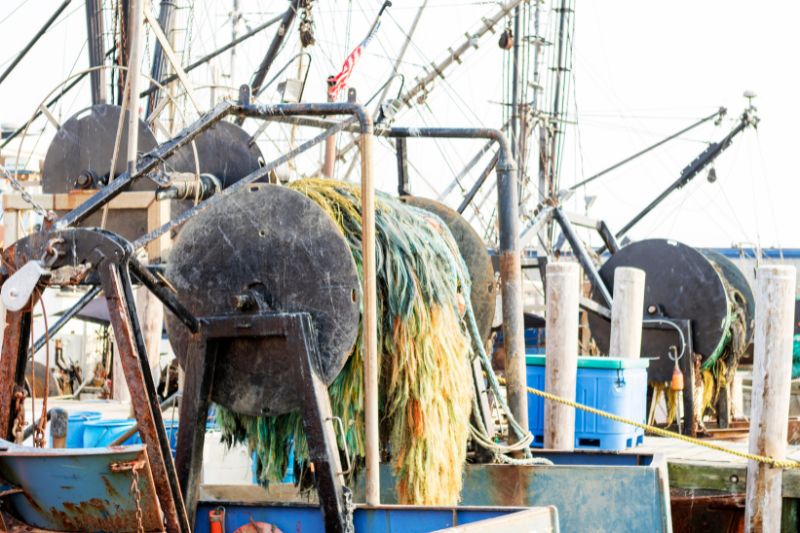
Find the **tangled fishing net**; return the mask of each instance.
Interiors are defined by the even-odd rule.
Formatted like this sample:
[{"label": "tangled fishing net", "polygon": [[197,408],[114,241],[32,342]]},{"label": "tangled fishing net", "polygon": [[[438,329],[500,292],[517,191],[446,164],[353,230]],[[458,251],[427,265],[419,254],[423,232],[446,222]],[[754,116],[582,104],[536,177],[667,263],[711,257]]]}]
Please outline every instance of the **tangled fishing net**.
[{"label": "tangled fishing net", "polygon": [[[470,425],[469,420],[474,393],[471,383],[470,358],[473,344],[463,310],[469,305],[469,278],[458,248],[446,226],[434,215],[380,194],[376,199],[376,261],[377,267],[380,435],[383,453],[390,458],[396,478],[398,499],[401,503],[437,505],[456,504],[460,495]],[[291,467],[301,480],[308,480],[308,449],[299,413],[270,417],[242,416],[220,406],[217,417],[227,443],[244,442],[256,453],[258,478],[263,483],[278,482]],[[329,388],[333,413],[344,421],[346,446],[355,464],[365,455],[362,342],[359,336],[343,370]],[[333,180],[307,179],[289,185],[315,202],[337,223],[351,250],[358,270],[362,276],[360,193],[353,185]],[[339,450],[345,450],[340,437]]]}]

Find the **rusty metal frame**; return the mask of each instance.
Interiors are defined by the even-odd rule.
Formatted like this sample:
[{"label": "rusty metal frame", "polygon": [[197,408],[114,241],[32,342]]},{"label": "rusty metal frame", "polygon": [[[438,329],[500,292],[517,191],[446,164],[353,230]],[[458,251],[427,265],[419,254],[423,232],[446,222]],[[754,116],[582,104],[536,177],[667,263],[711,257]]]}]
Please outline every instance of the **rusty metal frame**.
[{"label": "rusty metal frame", "polygon": [[[77,284],[88,281],[103,286],[126,380],[132,393],[132,402],[142,438],[148,448],[153,476],[169,532],[190,532],[191,528],[161,415],[133,299],[130,270],[171,309],[180,309],[180,304],[154,288],[152,280],[131,258],[143,239],[152,239],[230,194],[266,175],[270,170],[335,133],[354,120],[358,122],[361,135],[362,161],[362,189],[365,231],[371,231],[374,242],[374,187],[372,182],[371,159],[372,120],[363,107],[353,103],[254,105],[249,102],[249,88],[243,86],[238,103],[223,102],[172,139],[140,158],[137,172],[123,174],[78,207],[57,220],[51,227],[16,242],[4,252],[6,263],[18,268],[32,258],[41,257],[52,239],[64,239],[62,255],[53,266],[54,272],[59,268],[68,269],[77,265],[89,265],[89,270],[76,279],[61,276],[60,283]],[[352,115],[351,121],[345,121],[246,177],[236,184],[192,209],[177,220],[162,226],[161,233],[145,235],[133,244],[110,232],[94,229],[70,228],[101,208],[131,185],[136,180],[146,176],[177,151],[219,121],[231,114],[262,119],[274,116],[307,115],[317,116]],[[8,313],[0,365],[0,431],[10,436],[14,412],[13,398],[23,382],[29,335],[30,310]],[[334,436],[325,453],[314,455],[318,467],[329,462],[337,476],[341,476]],[[374,260],[370,276],[365,259],[364,292],[365,308],[375,307]],[[373,405],[375,442],[368,454],[375,464],[373,471],[377,477],[377,389],[375,383]],[[196,332],[198,323],[187,313],[178,313],[189,329]],[[341,485],[331,481],[328,492],[341,495]],[[363,326],[366,337],[371,330],[376,340],[375,320],[371,326]],[[333,498],[340,508],[344,503],[342,498]],[[376,352],[365,360],[376,359]],[[367,248],[369,238],[363,238]],[[371,212],[372,222],[367,221]]]},{"label": "rusty metal frame", "polygon": [[331,423],[334,419],[326,386],[317,375],[314,366],[318,350],[312,317],[306,313],[257,312],[199,318],[203,326],[199,335],[194,336],[186,357],[185,386],[181,406],[176,463],[189,514],[194,515],[196,510],[205,435],[205,427],[212,396],[217,355],[221,347],[231,340],[241,338],[270,339],[270,347],[262,360],[271,367],[280,368],[281,374],[294,382],[295,396],[286,399],[300,410],[308,444],[309,460],[314,466],[314,475],[326,529],[333,533],[345,533],[352,518],[347,507],[343,475],[336,439]]},{"label": "rusty metal frame", "polygon": [[[94,229],[78,229],[39,232],[14,243],[4,254],[5,264],[18,269],[32,257],[41,257],[46,249],[57,240],[64,244],[58,248],[60,255],[52,267],[54,273],[60,269],[69,270],[78,265],[91,264],[105,293],[124,375],[132,394],[132,404],[138,423],[140,435],[148,450],[148,457],[161,508],[164,514],[167,531],[189,533],[190,529],[154,385],[134,304],[128,265],[134,250],[130,243],[110,232]],[[24,378],[24,370],[28,353],[30,308],[16,312],[8,311],[0,367],[0,426],[6,438],[11,436],[11,428],[15,415],[13,397]],[[73,279],[75,284],[83,279]]]}]

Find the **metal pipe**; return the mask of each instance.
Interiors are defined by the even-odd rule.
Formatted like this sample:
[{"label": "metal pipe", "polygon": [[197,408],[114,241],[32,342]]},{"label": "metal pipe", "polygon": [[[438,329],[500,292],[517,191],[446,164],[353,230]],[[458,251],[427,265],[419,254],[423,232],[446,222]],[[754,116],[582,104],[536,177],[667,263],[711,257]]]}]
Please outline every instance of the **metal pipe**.
[{"label": "metal pipe", "polygon": [[[130,428],[108,445],[110,447],[119,446],[138,432],[138,421]],[[181,392],[177,391],[161,402],[160,407],[162,411],[167,408],[171,407],[181,396]]]},{"label": "metal pipe", "polygon": [[[331,135],[325,141],[323,166],[322,171],[323,176],[329,178],[333,178],[336,158],[336,135]],[[335,97],[327,91],[327,102],[331,103],[335,101]],[[333,78],[328,78],[327,83],[328,90],[333,86]]]},{"label": "metal pipe", "polygon": [[554,219],[559,225],[563,233],[574,253],[590,280],[593,286],[601,295],[606,306],[612,308],[612,298],[596,267],[582,243],[578,237],[571,223],[560,207],[555,207],[552,212]]},{"label": "metal pipe", "polygon": [[[133,242],[134,247],[138,248],[180,225],[190,218],[228,195],[237,191],[250,183],[268,175],[273,170],[292,159],[300,153],[323,141],[326,137],[341,130],[350,121],[345,121],[338,124],[319,135],[286,153],[243,178],[231,186],[221,191],[207,200],[184,212],[160,227],[152,231]],[[293,104],[297,105],[322,105],[320,104]],[[331,104],[335,106],[341,104]]]},{"label": "metal pipe", "polygon": [[58,320],[48,328],[48,333],[39,337],[35,342],[33,347],[29,354],[31,356],[40,350],[44,346],[48,339],[52,338],[73,318],[82,310],[101,292],[102,288],[99,286],[94,286],[79,299],[73,306],[60,316]]},{"label": "metal pipe", "polygon": [[366,474],[366,504],[374,506],[380,505],[380,482],[379,467],[380,455],[379,444],[378,373],[378,333],[375,234],[375,196],[373,180],[373,169],[372,152],[373,138],[372,131],[360,134],[362,222],[362,233],[363,291],[364,295],[363,310],[363,339],[364,359]]},{"label": "metal pipe", "polygon": [[620,248],[620,245],[608,226],[604,220],[599,221],[597,226],[597,230],[601,237],[606,247],[611,254],[614,254],[618,252]]},{"label": "metal pipe", "polygon": [[[184,72],[187,73],[206,63],[212,59],[231,49],[282,19],[282,15],[269,20],[245,34],[232,41],[218,49],[204,56],[183,68]],[[146,90],[140,93],[140,97],[144,97],[158,90],[160,86],[164,87],[168,84],[178,79],[178,75],[174,74],[158,81],[158,84],[153,84]]]},{"label": "metal pipe", "polygon": [[498,162],[496,166],[497,174],[498,217],[499,233],[499,263],[501,280],[504,347],[506,355],[506,375],[508,403],[512,414],[523,429],[528,427],[527,387],[524,330],[522,274],[521,269],[518,188],[516,169],[510,146],[503,132],[495,130],[494,134],[500,146]]},{"label": "metal pipe", "polygon": [[[86,0],[86,20],[88,39],[89,67],[97,67],[103,65],[105,60],[103,39],[104,33],[104,22],[102,8],[102,3],[97,0]],[[107,97],[106,86],[104,82],[105,72],[101,70],[95,70],[90,73],[92,100],[93,105],[104,103],[107,101]]]},{"label": "metal pipe", "polygon": [[0,84],[1,84],[33,47],[71,2],[73,0],[64,0],[64,1],[20,52],[2,74],[0,74]]},{"label": "metal pipe", "polygon": [[398,196],[403,196],[410,195],[409,177],[408,173],[407,156],[407,146],[406,139],[396,139],[395,143],[396,151],[397,170],[398,178]]},{"label": "metal pipe", "polygon": [[136,259],[130,258],[129,267],[133,275],[144,285],[193,333],[198,333],[200,329],[199,322],[175,297],[169,290],[165,288],[153,274]]},{"label": "metal pipe", "polygon": [[268,49],[262,62],[254,74],[250,85],[252,94],[258,94],[262,84],[284,41],[291,25],[297,13],[300,0],[291,0],[290,6],[282,16],[280,25]]},{"label": "metal pipe", "polygon": [[489,163],[478,178],[462,201],[457,210],[459,214],[462,214],[470,204],[483,185],[490,174],[497,164],[499,159],[499,152],[492,157]]},{"label": "metal pipe", "polygon": [[[174,15],[176,5],[174,0],[161,0],[158,22],[165,36],[169,39],[173,29]],[[160,41],[156,39],[151,70],[151,79],[156,80],[162,77],[166,63],[166,59],[164,49]],[[148,103],[146,115],[150,116],[158,104],[159,98],[158,86],[151,82],[151,88],[155,88],[155,91],[151,93]]]}]

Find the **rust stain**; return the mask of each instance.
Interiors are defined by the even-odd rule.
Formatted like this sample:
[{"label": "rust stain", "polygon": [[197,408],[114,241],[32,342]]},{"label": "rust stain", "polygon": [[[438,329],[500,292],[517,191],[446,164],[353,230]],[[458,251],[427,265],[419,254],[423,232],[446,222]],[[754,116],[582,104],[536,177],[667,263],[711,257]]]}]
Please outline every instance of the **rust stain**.
[{"label": "rust stain", "polygon": [[[52,507],[49,512],[58,528],[75,531],[135,531],[137,527],[136,511],[131,509],[123,509],[109,501],[95,498],[79,503],[65,502],[61,510]],[[150,514],[144,512],[145,526],[146,530],[160,529],[160,524],[154,524]]]},{"label": "rust stain", "polygon": [[106,476],[100,475],[101,479],[104,485],[109,496],[114,499],[122,497],[121,496],[111,483]]},{"label": "rust stain", "polygon": [[528,505],[528,498],[529,488],[532,482],[534,474],[532,470],[515,468],[493,468],[486,470],[489,483],[486,492],[492,505],[505,506],[524,506]]},{"label": "rust stain", "polygon": [[26,492],[22,492],[23,495],[31,506],[38,512],[42,513],[43,509],[42,508],[34,498]]}]

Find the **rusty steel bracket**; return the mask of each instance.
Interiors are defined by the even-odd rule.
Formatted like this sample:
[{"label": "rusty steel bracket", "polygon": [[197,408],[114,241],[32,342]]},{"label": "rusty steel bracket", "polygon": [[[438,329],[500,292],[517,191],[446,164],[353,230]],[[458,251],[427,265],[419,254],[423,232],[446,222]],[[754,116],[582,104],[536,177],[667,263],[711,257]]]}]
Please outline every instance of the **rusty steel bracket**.
[{"label": "rusty steel bracket", "polygon": [[[313,463],[316,486],[327,532],[346,532],[352,518],[349,513],[335,432],[330,422],[333,418],[327,388],[315,370],[315,361],[318,357],[317,336],[309,313],[289,313],[257,312],[199,318],[201,325],[200,334],[194,337],[186,355],[185,382],[178,428],[177,466],[190,517],[195,514],[201,470],[206,418],[213,394],[216,364],[224,364],[224,350],[227,343],[240,339],[258,340],[253,356],[253,366],[268,367],[269,372],[293,383],[285,400],[300,412],[308,444],[309,461]],[[264,406],[263,412],[269,413],[269,406]]]},{"label": "rusty steel bracket", "polygon": [[[125,380],[131,392],[131,400],[142,439],[147,448],[149,461],[161,508],[166,520],[166,530],[170,532],[190,533],[189,525],[163,421],[135,308],[129,269],[133,248],[129,242],[113,233],[99,229],[70,228],[35,233],[18,241],[3,252],[4,263],[13,271],[33,260],[45,256],[53,258],[49,267],[53,272],[61,270],[69,275],[55,277],[55,283],[73,285],[83,282],[99,284],[105,293]],[[11,434],[15,411],[12,397],[15,387],[24,385],[24,372],[28,353],[31,313],[31,304],[17,311],[8,311],[0,364],[0,437],[8,438]],[[42,287],[54,284],[54,278],[46,277],[39,282]]]},{"label": "rusty steel bracket", "polygon": [[145,460],[142,458],[137,460],[122,462],[115,462],[110,464],[109,467],[110,471],[116,473],[133,471],[135,470],[137,471],[142,469],[145,465]]}]

